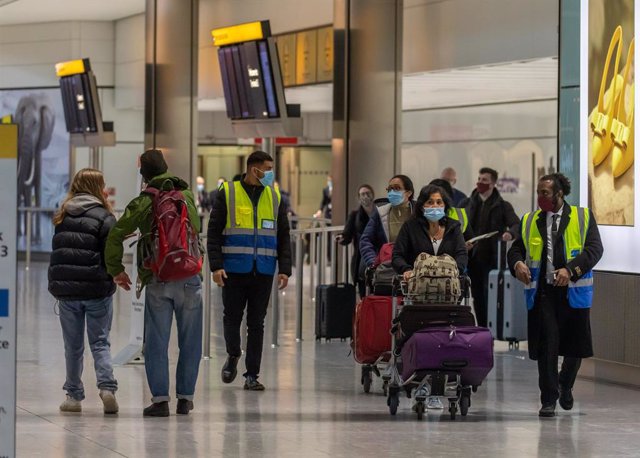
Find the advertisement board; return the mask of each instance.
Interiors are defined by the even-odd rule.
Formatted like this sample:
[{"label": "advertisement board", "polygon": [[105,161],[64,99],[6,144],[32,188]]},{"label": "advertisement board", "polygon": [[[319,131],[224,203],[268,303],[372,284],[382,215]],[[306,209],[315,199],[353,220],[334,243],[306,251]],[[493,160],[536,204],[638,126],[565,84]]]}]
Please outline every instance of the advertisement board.
[{"label": "advertisement board", "polygon": [[0,124],[0,181],[3,185],[0,195],[0,206],[3,210],[3,216],[0,220],[0,286],[0,457],[15,457],[16,379],[16,247],[17,239],[16,235],[17,195],[17,160],[18,124]]},{"label": "advertisement board", "polygon": [[640,164],[634,160],[634,140],[635,122],[634,111],[636,96],[634,83],[636,14],[634,0],[589,0],[582,3],[581,14],[581,74],[580,113],[581,119],[580,204],[591,208],[598,224],[604,246],[604,256],[597,266],[598,270],[640,273],[640,262],[636,254],[640,244],[640,225],[638,221],[640,198],[636,184]]}]

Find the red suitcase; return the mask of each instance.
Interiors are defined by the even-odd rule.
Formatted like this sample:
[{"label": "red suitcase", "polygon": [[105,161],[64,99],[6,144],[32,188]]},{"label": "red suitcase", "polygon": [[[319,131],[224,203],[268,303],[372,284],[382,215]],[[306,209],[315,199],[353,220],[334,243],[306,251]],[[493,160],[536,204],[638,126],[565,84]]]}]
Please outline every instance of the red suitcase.
[{"label": "red suitcase", "polygon": [[382,354],[391,350],[391,336],[390,331],[392,324],[392,297],[371,295],[365,297],[356,307],[353,328],[353,335],[354,357],[356,361],[361,364],[373,364]]}]

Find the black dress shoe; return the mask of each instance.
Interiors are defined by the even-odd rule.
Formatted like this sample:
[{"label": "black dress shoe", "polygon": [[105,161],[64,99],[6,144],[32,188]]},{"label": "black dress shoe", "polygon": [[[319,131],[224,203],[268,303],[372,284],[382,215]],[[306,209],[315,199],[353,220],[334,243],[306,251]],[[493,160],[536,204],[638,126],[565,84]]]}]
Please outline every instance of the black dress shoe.
[{"label": "black dress shoe", "polygon": [[194,405],[193,401],[185,399],[178,399],[176,411],[176,414],[181,415],[188,415],[190,411],[194,409]]},{"label": "black dress shoe", "polygon": [[542,407],[539,412],[539,417],[554,417],[556,413],[556,411],[555,413],[556,407],[555,403],[546,403],[542,405]]},{"label": "black dress shoe", "polygon": [[237,375],[237,365],[240,357],[232,356],[228,356],[226,361],[222,368],[221,375],[222,381],[227,384],[233,382]]},{"label": "black dress shoe", "polygon": [[572,409],[574,404],[574,400],[571,389],[563,389],[561,386],[560,390],[559,403],[562,408],[567,411]]},{"label": "black dress shoe", "polygon": [[162,402],[154,403],[146,408],[145,408],[143,412],[143,416],[148,417],[167,417],[170,415],[169,410],[169,404],[167,400]]}]

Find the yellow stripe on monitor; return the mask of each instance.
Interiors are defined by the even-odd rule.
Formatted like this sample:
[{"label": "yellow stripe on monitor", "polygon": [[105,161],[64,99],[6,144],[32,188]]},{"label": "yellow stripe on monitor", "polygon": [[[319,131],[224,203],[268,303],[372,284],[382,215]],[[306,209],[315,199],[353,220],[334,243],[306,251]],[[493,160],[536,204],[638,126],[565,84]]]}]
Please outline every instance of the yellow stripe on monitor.
[{"label": "yellow stripe on monitor", "polygon": [[260,40],[266,38],[262,22],[258,21],[256,22],[246,23],[212,30],[211,33],[213,40],[215,46],[222,46],[249,41]]},{"label": "yellow stripe on monitor", "polygon": [[85,73],[85,69],[84,60],[81,59],[77,60],[58,63],[55,65],[57,77],[61,77],[68,76],[78,74]]}]

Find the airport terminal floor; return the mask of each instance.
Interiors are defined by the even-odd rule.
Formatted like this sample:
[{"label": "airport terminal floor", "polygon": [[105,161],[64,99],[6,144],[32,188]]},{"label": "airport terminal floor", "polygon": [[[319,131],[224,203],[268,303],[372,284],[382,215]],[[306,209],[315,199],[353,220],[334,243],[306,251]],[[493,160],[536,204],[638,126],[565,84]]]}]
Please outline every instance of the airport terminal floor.
[{"label": "airport terminal floor", "polygon": [[[446,411],[430,411],[421,422],[411,410],[411,401],[403,397],[396,417],[390,416],[378,381],[370,394],[364,394],[359,381],[360,369],[353,361],[348,343],[337,341],[317,343],[314,337],[312,303],[304,304],[304,343],[295,342],[295,304],[293,284],[282,299],[280,345],[276,350],[270,347],[270,321],[267,326],[261,379],[268,389],[264,392],[244,392],[240,376],[231,386],[222,384],[219,373],[225,357],[218,292],[214,291],[212,339],[212,360],[202,362],[195,400],[195,410],[188,416],[175,417],[175,400],[170,418],[142,418],[142,409],[151,401],[142,364],[117,367],[119,415],[105,416],[97,393],[91,355],[86,350],[84,380],[87,395],[81,414],[62,414],[57,408],[64,398],[62,387],[65,375],[62,336],[52,297],[47,292],[46,263],[34,263],[28,272],[19,264],[17,457],[167,457],[226,456],[273,457],[448,456],[461,457],[638,456],[640,445],[640,391],[578,378],[574,391],[577,405],[569,412],[559,410],[556,418],[539,419],[536,365],[521,351],[509,351],[504,343],[496,343],[495,367],[473,398],[468,416],[451,421]],[[114,299],[115,313],[112,334],[112,349],[114,354],[128,342],[130,297],[118,291]],[[177,346],[174,334],[171,345],[172,374],[175,370]]]}]

